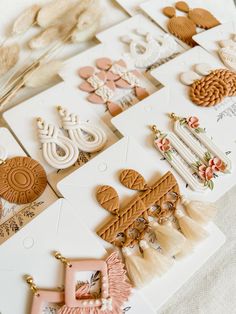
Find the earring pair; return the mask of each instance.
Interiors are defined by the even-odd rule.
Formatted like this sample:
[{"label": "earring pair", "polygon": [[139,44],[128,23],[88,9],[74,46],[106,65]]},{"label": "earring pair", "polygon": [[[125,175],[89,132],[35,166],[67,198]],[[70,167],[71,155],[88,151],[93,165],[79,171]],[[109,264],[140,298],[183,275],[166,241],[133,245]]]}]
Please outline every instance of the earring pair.
[{"label": "earring pair", "polygon": [[42,118],[37,118],[37,124],[39,135],[39,139],[42,145],[42,151],[45,161],[54,168],[59,169],[65,169],[75,164],[79,156],[80,152],[94,153],[100,151],[105,145],[107,141],[107,135],[102,129],[86,121],[80,121],[79,115],[73,113],[69,113],[66,109],[59,106],[57,109],[61,119],[62,127],[67,134],[67,136],[65,136],[61,129],[54,125],[46,123]]},{"label": "earring pair", "polygon": [[173,38],[167,34],[162,35],[155,37],[149,33],[142,29],[136,29],[136,33],[140,37],[137,39],[132,37],[128,35],[122,36],[121,39],[122,42],[128,44],[130,50],[129,55],[134,63],[135,67],[140,68],[145,68],[149,67],[154,64],[160,59],[167,58],[174,54],[177,50],[177,44]]},{"label": "earring pair", "polygon": [[98,71],[93,67],[87,66],[80,68],[79,72],[79,76],[86,81],[80,84],[79,88],[84,91],[89,93],[87,98],[89,102],[94,103],[100,104],[104,104],[108,107],[109,112],[112,116],[116,116],[123,111],[120,105],[113,101],[116,95],[116,88],[129,89],[133,89],[136,97],[141,100],[150,95],[145,88],[142,88],[139,78],[142,75],[137,70],[131,71],[128,68],[126,64],[123,60],[113,61],[109,58],[104,58],[96,59],[96,66],[99,71]]},{"label": "earring pair", "polygon": [[[175,7],[165,7],[163,10],[163,14],[170,18],[168,24],[168,28],[169,32],[193,48],[197,43],[191,38],[197,34],[197,27],[205,29],[209,29],[216,26],[221,23],[212,15],[212,13],[205,9],[199,8],[190,9],[187,3],[183,1],[179,1],[175,3]],[[180,11],[189,14],[186,16],[176,16],[176,12],[175,8]]]},{"label": "earring pair", "polygon": [[214,187],[214,180],[221,174],[230,173],[231,167],[231,161],[213,142],[206,134],[206,129],[201,127],[198,117],[191,116],[187,118],[179,117],[172,113],[170,117],[174,122],[174,133],[170,132],[167,134],[161,132],[156,126],[152,126],[152,129],[155,135],[154,140],[154,145],[164,157],[184,180],[191,189],[198,192],[203,192],[208,188],[212,190]]}]

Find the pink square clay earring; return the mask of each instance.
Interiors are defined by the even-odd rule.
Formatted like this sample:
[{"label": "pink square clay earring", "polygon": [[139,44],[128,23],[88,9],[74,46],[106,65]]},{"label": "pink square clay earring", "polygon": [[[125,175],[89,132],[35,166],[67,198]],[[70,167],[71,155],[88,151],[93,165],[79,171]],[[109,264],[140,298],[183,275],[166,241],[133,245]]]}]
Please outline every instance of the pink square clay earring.
[{"label": "pink square clay earring", "polygon": [[[77,314],[94,312],[98,313],[120,313],[122,304],[127,300],[131,292],[131,286],[127,281],[126,272],[125,272],[123,263],[118,259],[118,253],[113,253],[105,260],[107,261],[92,259],[70,261],[57,252],[55,255],[56,259],[60,260],[65,266],[65,305],[56,313],[61,314]],[[100,291],[99,296],[94,297],[89,288],[85,294],[83,286],[76,290],[76,273],[86,271],[100,271]]]},{"label": "pink square clay earring", "polygon": [[[64,292],[60,291],[52,290],[44,290],[38,289],[34,282],[32,277],[28,276],[25,281],[29,284],[30,288],[33,292],[33,299],[31,309],[31,314],[40,314],[44,312],[45,308],[49,310],[51,314],[52,313],[56,312],[64,303]],[[48,304],[53,304],[52,307]]]}]

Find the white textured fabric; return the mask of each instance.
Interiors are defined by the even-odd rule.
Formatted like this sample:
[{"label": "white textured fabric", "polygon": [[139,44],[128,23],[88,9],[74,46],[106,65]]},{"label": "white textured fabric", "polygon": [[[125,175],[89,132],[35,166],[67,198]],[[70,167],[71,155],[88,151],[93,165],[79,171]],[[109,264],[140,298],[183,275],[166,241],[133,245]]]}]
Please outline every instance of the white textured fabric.
[{"label": "white textured fabric", "polygon": [[217,225],[226,236],[226,242],[222,248],[178,291],[158,313],[159,314],[235,314],[236,312],[236,228],[235,224],[236,220],[236,186],[231,191],[226,194],[217,204],[219,211],[215,221]]}]

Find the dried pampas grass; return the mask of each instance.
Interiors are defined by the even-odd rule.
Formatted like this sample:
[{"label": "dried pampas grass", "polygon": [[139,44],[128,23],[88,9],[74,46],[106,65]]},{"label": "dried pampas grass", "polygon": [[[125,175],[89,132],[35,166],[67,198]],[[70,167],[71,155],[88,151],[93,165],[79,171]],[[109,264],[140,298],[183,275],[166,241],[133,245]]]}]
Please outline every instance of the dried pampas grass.
[{"label": "dried pampas grass", "polygon": [[51,26],[43,31],[39,34],[32,38],[29,42],[29,47],[32,49],[39,49],[47,47],[50,44],[54,41],[60,38],[60,30],[59,26]]},{"label": "dried pampas grass", "polygon": [[44,28],[46,28],[54,24],[61,17],[65,14],[74,6],[78,3],[78,0],[55,0],[44,6],[43,7],[39,12],[37,16],[37,21],[38,25]]},{"label": "dried pampas grass", "polygon": [[40,9],[40,6],[36,5],[34,5],[28,8],[24,11],[22,13],[15,21],[12,28],[12,35],[19,35],[24,33],[35,23],[37,14]]},{"label": "dried pampas grass", "polygon": [[38,68],[28,77],[26,76],[24,84],[27,87],[34,88],[47,85],[54,82],[58,76],[58,73],[62,66],[63,62],[59,61],[52,61],[50,62],[42,65]]},{"label": "dried pampas grass", "polygon": [[13,44],[9,46],[4,46],[0,47],[0,76],[4,74],[9,71],[12,67],[14,67],[17,62],[18,62],[20,49],[18,44]]}]

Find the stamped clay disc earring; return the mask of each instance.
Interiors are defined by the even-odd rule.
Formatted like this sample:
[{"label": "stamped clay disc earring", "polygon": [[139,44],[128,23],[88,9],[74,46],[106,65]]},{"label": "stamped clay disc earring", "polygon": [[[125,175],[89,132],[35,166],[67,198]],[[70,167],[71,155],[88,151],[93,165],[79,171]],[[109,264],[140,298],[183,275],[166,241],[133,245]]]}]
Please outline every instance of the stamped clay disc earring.
[{"label": "stamped clay disc earring", "polygon": [[163,10],[163,14],[170,18],[169,22],[168,23],[168,28],[169,32],[193,48],[196,44],[192,38],[196,33],[196,26],[194,22],[189,18],[184,16],[176,16],[176,13],[175,8],[171,7],[165,7]]},{"label": "stamped clay disc earring", "polygon": [[30,203],[37,199],[44,191],[46,187],[47,183],[47,179],[45,171],[41,165],[36,161],[29,157],[24,157],[20,156],[11,158],[7,160],[7,154],[5,149],[1,147],[0,150],[0,159],[1,163],[0,168],[0,196],[10,203],[21,204],[25,204]]}]

